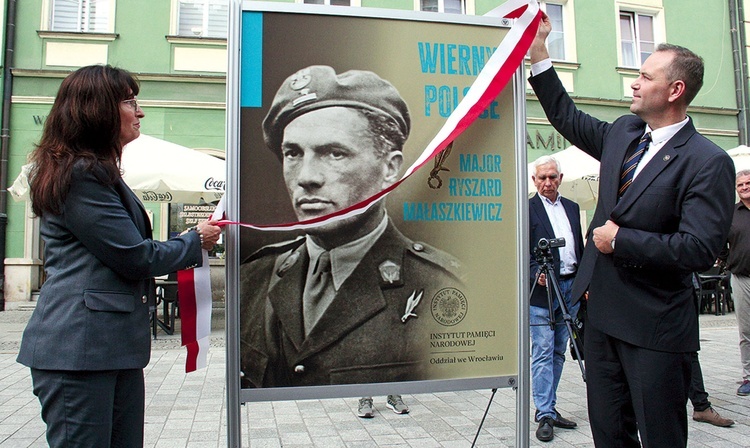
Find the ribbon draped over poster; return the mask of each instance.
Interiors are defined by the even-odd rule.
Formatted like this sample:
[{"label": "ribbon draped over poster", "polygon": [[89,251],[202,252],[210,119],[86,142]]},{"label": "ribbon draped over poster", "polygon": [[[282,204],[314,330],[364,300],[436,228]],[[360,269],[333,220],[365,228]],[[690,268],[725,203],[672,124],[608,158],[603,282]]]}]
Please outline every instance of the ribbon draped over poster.
[{"label": "ribbon draped over poster", "polygon": [[414,173],[431,161],[472,124],[506,86],[523,60],[535,36],[540,18],[540,11],[536,0],[511,0],[485,15],[493,17],[518,18],[506,36],[481,71],[465,96],[447,119],[445,123],[414,163],[407,169],[401,179],[378,193],[358,203],[330,214],[303,221],[269,225],[252,224],[226,220],[221,221],[220,225],[237,225],[258,230],[268,231],[301,230],[320,226],[364,213],[374,204],[395,189]]},{"label": "ribbon draped over poster", "polygon": [[[413,174],[429,163],[444,150],[478,118],[504,89],[522,63],[536,33],[541,14],[536,0],[510,0],[485,15],[491,17],[516,19],[509,31],[482,69],[462,99],[426,147],[399,180],[376,194],[353,205],[326,215],[303,221],[264,225],[221,219],[219,225],[235,225],[263,231],[286,231],[308,229],[363,214],[372,206],[398,187]],[[207,255],[204,250],[204,267],[188,271],[182,271],[178,277],[178,283],[183,331],[183,345],[188,346],[187,373],[204,366],[208,347],[207,337],[210,333],[211,295]],[[198,322],[208,321],[208,332]]]}]

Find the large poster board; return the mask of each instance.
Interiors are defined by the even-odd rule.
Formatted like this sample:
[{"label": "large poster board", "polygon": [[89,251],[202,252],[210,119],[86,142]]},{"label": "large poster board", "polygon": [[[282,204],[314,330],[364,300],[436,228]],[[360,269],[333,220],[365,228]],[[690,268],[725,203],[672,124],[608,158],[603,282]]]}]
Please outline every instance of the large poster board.
[{"label": "large poster board", "polygon": [[[509,85],[455,144],[409,177],[368,211],[332,225],[297,231],[240,230],[235,250],[239,251],[235,282],[238,302],[241,401],[386,394],[397,390],[414,392],[515,386],[518,373],[521,211],[525,177],[519,178],[516,167],[525,162],[522,133],[523,102]],[[228,164],[238,167],[238,183],[229,186],[241,222],[268,225],[316,218],[359,201],[388,186],[411,167],[457,105],[507,31],[494,20],[473,17],[378,10],[244,2],[240,23],[241,45],[236,73],[228,73],[229,83],[239,83],[236,117],[228,107],[229,132],[238,127],[238,146],[228,148]],[[323,311],[312,309],[315,269],[324,250],[330,260]],[[409,134],[402,146],[395,137],[379,141],[386,132]],[[388,124],[374,132],[365,131],[379,120]]]}]

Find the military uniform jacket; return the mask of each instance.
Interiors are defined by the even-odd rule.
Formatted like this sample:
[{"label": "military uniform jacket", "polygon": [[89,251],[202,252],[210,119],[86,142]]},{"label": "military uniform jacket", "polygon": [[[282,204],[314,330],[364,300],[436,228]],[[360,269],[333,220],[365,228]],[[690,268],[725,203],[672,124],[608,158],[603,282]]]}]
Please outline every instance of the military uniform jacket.
[{"label": "military uniform jacket", "polygon": [[[409,240],[389,222],[385,231],[338,290],[333,300],[307,338],[304,334],[302,298],[309,260],[304,238],[274,247],[262,249],[241,266],[240,279],[241,309],[241,361],[243,387],[299,386],[400,381],[425,379],[423,369],[429,350],[429,327],[436,325],[428,307],[431,299],[442,287],[461,287],[460,275],[455,274],[459,265],[454,258],[429,246]],[[416,316],[404,318],[409,297],[420,293],[424,294],[413,312]],[[392,269],[384,276],[382,263],[399,266],[396,275]]]},{"label": "military uniform jacket", "polygon": [[200,237],[195,231],[165,242],[152,241],[149,219],[140,201],[120,178],[114,185],[106,185],[94,171],[84,170],[80,162],[72,173],[70,189],[59,215],[47,213],[41,218],[41,234],[45,244],[45,262],[46,280],[41,289],[38,303],[24,332],[17,361],[32,368],[51,370],[113,370],[143,368],[148,364],[150,353],[149,305],[153,304],[154,290],[153,277],[201,264]]},{"label": "military uniform jacket", "polygon": [[[645,131],[646,123],[635,115],[625,115],[610,123],[599,120],[578,110],[559,80],[554,69],[549,69],[529,79],[551,124],[571,143],[601,162],[599,196],[595,213],[589,228],[587,242],[572,290],[574,301],[589,289],[588,324],[611,336],[639,347],[668,352],[691,352],[699,349],[697,312],[692,287],[692,273],[704,271],[713,264],[729,230],[733,202],[734,166],[726,152],[698,133],[690,120],[667,142],[642,170],[621,199],[617,198],[621,169],[628,147],[635,146]],[[592,229],[602,226],[608,219],[620,225],[613,254],[601,254],[591,239]]]}]

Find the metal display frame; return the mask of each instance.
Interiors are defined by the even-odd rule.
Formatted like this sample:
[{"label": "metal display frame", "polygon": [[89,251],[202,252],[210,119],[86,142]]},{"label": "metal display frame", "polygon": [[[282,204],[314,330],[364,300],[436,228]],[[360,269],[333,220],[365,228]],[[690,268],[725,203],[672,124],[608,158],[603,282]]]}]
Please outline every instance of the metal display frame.
[{"label": "metal display frame", "polygon": [[[528,282],[529,268],[527,191],[525,80],[523,63],[505,90],[513,90],[515,160],[515,209],[512,218],[516,222],[517,263],[518,331],[517,374],[503,377],[461,379],[461,386],[456,388],[456,380],[437,380],[413,381],[408,383],[409,393],[427,393],[458,390],[510,387],[516,390],[516,446],[528,446],[529,432],[530,391],[529,352]],[[244,11],[339,16],[476,25],[492,27],[508,27],[509,21],[486,17],[428,13],[367,8],[354,8],[231,0],[229,13],[226,115],[227,185],[225,196],[227,216],[232,220],[240,215],[240,171],[239,167],[241,94],[242,18]],[[238,226],[227,226],[225,230],[226,252],[226,358],[228,447],[241,447],[241,405],[247,401],[289,400],[351,396],[382,395],[393,392],[394,383],[362,384],[244,390],[240,386],[240,302],[239,298],[240,232]]]}]

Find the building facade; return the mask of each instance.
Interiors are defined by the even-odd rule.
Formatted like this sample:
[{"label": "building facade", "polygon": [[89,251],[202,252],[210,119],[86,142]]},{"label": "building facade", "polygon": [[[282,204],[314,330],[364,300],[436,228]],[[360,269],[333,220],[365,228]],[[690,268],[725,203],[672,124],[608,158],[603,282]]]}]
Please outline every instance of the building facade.
[{"label": "building facade", "polygon": [[[141,127],[142,133],[215,154],[224,153],[225,132],[226,41],[228,0],[4,0],[2,29],[15,31],[10,40],[3,31],[3,49],[12,44],[12,61],[3,60],[3,68],[10,67],[12,85],[3,112],[7,130],[5,188],[12,183],[40,135],[42,126],[61,80],[71,71],[88,64],[105,63],[125,68],[136,74],[142,84],[138,100],[146,115]],[[743,0],[552,0],[540,2],[555,24],[549,43],[554,64],[568,90],[583,110],[606,120],[628,113],[631,96],[630,83],[637,77],[640,64],[661,41],[689,47],[706,60],[705,84],[689,111],[699,131],[727,150],[747,142],[747,46],[744,39],[748,22]],[[5,200],[3,213],[8,217],[5,234],[3,295],[6,309],[33,306],[33,294],[43,281],[42,259],[38,225],[27,203]],[[501,4],[504,0],[299,0],[295,2],[346,7],[369,7],[481,15]],[[551,128],[531,90],[527,90],[527,151],[529,160],[567,148],[569,144]],[[146,204],[153,218],[155,236],[163,240],[169,235],[168,205]]]},{"label": "building facade", "polygon": [[[146,115],[141,124],[141,131],[145,134],[214,154],[224,154],[227,1],[133,0],[15,0],[15,33],[12,69],[13,83],[10,110],[10,138],[6,187],[12,183],[40,136],[43,124],[61,80],[72,70],[90,64],[109,64],[125,68],[137,75],[142,87],[138,100]],[[16,202],[6,200],[7,228],[6,233],[4,294],[6,310],[27,305],[43,281],[42,255],[38,224],[26,202]],[[147,202],[146,206],[153,219],[155,238],[164,239],[168,236],[168,205]],[[6,0],[6,11],[11,2]]]}]

